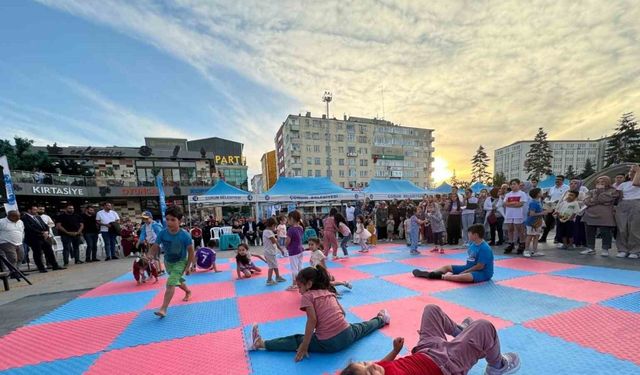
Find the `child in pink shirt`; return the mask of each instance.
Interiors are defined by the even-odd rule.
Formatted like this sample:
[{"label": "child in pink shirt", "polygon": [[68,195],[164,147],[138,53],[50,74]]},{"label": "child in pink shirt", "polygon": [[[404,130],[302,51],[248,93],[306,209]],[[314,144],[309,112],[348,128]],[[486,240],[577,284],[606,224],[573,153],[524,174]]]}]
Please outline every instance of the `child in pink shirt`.
[{"label": "child in pink shirt", "polygon": [[377,316],[366,322],[350,324],[346,321],[344,310],[337,300],[334,289],[330,283],[330,276],[322,266],[306,268],[299,272],[296,278],[297,285],[302,296],[300,309],[306,312],[307,322],[304,336],[300,334],[268,340],[263,340],[259,333],[258,325],[254,325],[252,329],[252,343],[249,350],[286,351],[296,352],[295,360],[300,361],[307,357],[309,352],[319,352],[328,353],[341,351],[366,336],[390,322],[390,316],[386,310],[381,310]]}]

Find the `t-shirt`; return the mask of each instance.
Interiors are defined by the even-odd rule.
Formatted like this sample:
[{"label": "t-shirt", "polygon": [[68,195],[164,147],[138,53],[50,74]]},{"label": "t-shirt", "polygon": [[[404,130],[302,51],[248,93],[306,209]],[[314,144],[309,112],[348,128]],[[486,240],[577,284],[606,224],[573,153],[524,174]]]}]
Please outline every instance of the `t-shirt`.
[{"label": "t-shirt", "polygon": [[313,251],[310,257],[310,263],[312,267],[315,267],[321,263],[326,257],[322,251],[318,249],[314,251]]},{"label": "t-shirt", "polygon": [[556,208],[560,220],[564,222],[568,220],[574,215],[578,214],[581,210],[579,202],[577,200],[572,202],[563,201],[559,202]]},{"label": "t-shirt", "polygon": [[63,228],[68,232],[77,232],[80,228],[82,221],[81,217],[79,215],[73,214],[62,213],[56,218],[56,222],[61,224],[62,228]]},{"label": "t-shirt", "polygon": [[216,256],[216,252],[212,249],[207,247],[203,247],[198,249],[195,255],[196,259],[196,265],[201,269],[208,269],[212,267],[215,262]]},{"label": "t-shirt", "polygon": [[483,241],[479,244],[472,242],[468,245],[468,256],[466,266],[467,269],[480,263],[484,264],[484,269],[476,272],[484,273],[487,278],[492,278],[494,271],[494,256],[491,248],[486,241]]},{"label": "t-shirt", "polygon": [[338,227],[340,233],[345,237],[349,236],[351,235],[351,231],[347,225],[341,222]]},{"label": "t-shirt", "polygon": [[145,240],[149,243],[155,243],[157,238],[157,237],[154,230],[153,229],[153,224],[145,224],[143,225],[143,229],[145,232]]},{"label": "t-shirt", "polygon": [[101,222],[100,231],[103,232],[108,232],[110,228],[106,225],[121,219],[120,218],[119,215],[113,210],[109,210],[111,211],[107,212],[104,210],[100,210],[96,215],[96,220]]},{"label": "t-shirt", "polygon": [[355,207],[351,206],[348,206],[346,210],[346,220],[352,222],[350,221],[355,221]]},{"label": "t-shirt", "polygon": [[318,339],[323,340],[330,339],[350,327],[338,303],[336,295],[327,290],[310,290],[302,294],[300,309],[304,311],[309,307],[313,307],[315,311],[317,318],[315,333]]},{"label": "t-shirt", "polygon": [[267,255],[271,255],[275,256],[277,253],[277,249],[273,243],[272,244],[271,238],[274,238],[275,236],[274,232],[266,228],[263,232],[262,237],[264,250],[264,254]]},{"label": "t-shirt", "polygon": [[285,238],[287,235],[287,228],[285,224],[279,224],[277,227],[277,231],[278,237]]},{"label": "t-shirt", "polygon": [[[538,200],[531,200],[531,201],[528,206],[528,210],[530,211],[534,211],[535,213],[539,213],[543,212],[543,208],[541,202]],[[541,216],[528,216],[526,221],[526,225],[529,226],[533,226],[535,223]]]},{"label": "t-shirt", "polygon": [[569,190],[569,186],[565,185],[561,185],[563,186],[559,187],[554,186],[549,189],[548,194],[549,198],[548,199],[552,202],[559,202],[567,191]]},{"label": "t-shirt", "polygon": [[622,192],[622,200],[635,200],[640,199],[640,187],[636,186],[633,185],[633,181],[628,181],[621,184],[616,189]]},{"label": "t-shirt", "polygon": [[527,194],[521,191],[514,192],[513,191],[506,194],[504,199],[505,205],[505,217],[508,221],[508,219],[524,219],[524,212],[522,207],[507,207],[506,204],[516,202],[522,202],[523,204],[527,202]]},{"label": "t-shirt", "polygon": [[98,231],[98,227],[96,221],[96,216],[94,215],[89,215],[83,214],[82,217],[84,226],[83,231],[85,233],[97,233]]},{"label": "t-shirt", "polygon": [[391,361],[386,361],[376,362],[379,366],[383,367],[385,371],[385,375],[443,375],[440,369],[436,364],[426,353],[416,353]]},{"label": "t-shirt", "polygon": [[419,226],[418,219],[416,215],[413,215],[410,219],[410,227],[409,229],[411,233],[418,233],[419,231]]},{"label": "t-shirt", "polygon": [[289,255],[297,255],[303,252],[302,241],[303,235],[303,231],[302,227],[298,226],[291,226],[287,231],[287,235],[290,239],[289,244],[287,248]]},{"label": "t-shirt", "polygon": [[155,243],[162,247],[165,255],[165,262],[174,263],[187,258],[187,249],[192,243],[191,237],[187,231],[180,229],[177,233],[173,234],[167,229],[163,229],[158,235]]}]

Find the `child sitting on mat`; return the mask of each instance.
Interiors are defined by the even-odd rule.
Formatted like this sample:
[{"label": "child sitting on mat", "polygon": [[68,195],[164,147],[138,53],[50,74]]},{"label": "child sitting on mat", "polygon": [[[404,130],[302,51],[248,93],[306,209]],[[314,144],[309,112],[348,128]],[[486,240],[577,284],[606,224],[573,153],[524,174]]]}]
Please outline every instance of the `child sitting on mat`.
[{"label": "child sitting on mat", "polygon": [[144,255],[136,259],[133,264],[133,274],[134,278],[137,282],[137,285],[140,285],[145,282],[152,277],[154,277],[157,284],[158,280],[158,270],[154,260],[149,259]]},{"label": "child sitting on mat", "polygon": [[246,278],[250,278],[254,273],[259,273],[263,271],[252,262],[251,257],[256,257],[262,260],[266,263],[266,259],[259,255],[252,255],[249,250],[249,246],[245,243],[241,243],[238,247],[236,258],[236,270],[238,279]]},{"label": "child sitting on mat", "polygon": [[[326,269],[327,269],[326,262],[326,257],[322,249],[322,246],[319,239],[315,238],[310,238],[308,241],[309,249],[311,252],[310,261],[311,267],[316,267],[319,265]],[[331,282],[331,284],[334,288],[337,286],[343,286],[349,289],[352,289],[352,285],[347,281],[342,282],[340,281],[335,281],[335,278],[329,274]]]},{"label": "child sitting on mat", "polygon": [[390,316],[386,310],[381,310],[375,317],[368,321],[349,325],[345,318],[346,313],[338,301],[331,285],[329,276],[325,268],[321,266],[304,268],[296,275],[296,283],[302,296],[300,309],[306,312],[307,322],[304,335],[300,334],[268,340],[264,340],[260,335],[258,325],[253,325],[252,330],[252,342],[248,350],[286,351],[296,352],[295,361],[300,361],[309,356],[309,352],[321,352],[328,353],[341,351],[366,336],[390,323]]},{"label": "child sitting on mat", "polygon": [[198,269],[207,271],[222,272],[217,269],[216,264],[216,253],[214,249],[216,244],[216,240],[209,240],[206,247],[202,247],[197,250],[195,255],[196,263],[193,267],[193,271],[196,271],[196,265]]},{"label": "child sitting on mat", "polygon": [[183,214],[181,207],[174,206],[167,209],[165,213],[167,228],[162,230],[157,236],[156,241],[151,250],[151,257],[156,257],[159,253],[161,245],[164,252],[164,256],[166,272],[169,274],[167,281],[163,303],[160,309],[154,314],[162,318],[166,317],[167,310],[175,291],[175,287],[182,289],[185,293],[184,301],[189,301],[191,297],[191,290],[187,287],[184,275],[189,275],[191,271],[191,265],[194,261],[194,251],[190,234],[185,230],[180,228],[180,224]]},{"label": "child sitting on mat", "polygon": [[[516,373],[520,367],[520,360],[517,353],[508,353],[502,354],[496,329],[489,321],[465,319],[459,326],[436,305],[427,305],[423,312],[418,343],[412,350],[410,355],[397,359],[398,354],[402,351],[404,344],[404,338],[397,338],[393,340],[393,350],[379,362],[352,362],[339,375],[420,375],[467,374],[480,358],[485,358],[488,364],[485,371],[485,375],[506,375]],[[446,335],[454,336],[454,340],[448,341]]]},{"label": "child sitting on mat", "polygon": [[469,237],[468,254],[466,265],[447,265],[430,272],[417,269],[413,270],[413,276],[431,279],[439,279],[457,282],[470,283],[476,283],[490,280],[493,275],[493,268],[494,256],[491,248],[484,240],[484,226],[481,224],[476,224],[469,227],[468,232]]}]

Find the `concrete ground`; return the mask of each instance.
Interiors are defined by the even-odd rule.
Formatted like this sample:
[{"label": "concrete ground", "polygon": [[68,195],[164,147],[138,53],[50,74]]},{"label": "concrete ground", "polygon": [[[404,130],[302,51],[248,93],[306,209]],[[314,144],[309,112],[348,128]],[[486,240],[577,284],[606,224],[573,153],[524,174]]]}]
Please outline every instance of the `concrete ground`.
[{"label": "concrete ground", "polygon": [[[23,281],[19,282],[11,280],[11,290],[7,292],[0,291],[0,336],[5,334],[66,303],[86,291],[111,280],[131,270],[133,258],[128,258],[105,262],[99,262],[80,265],[71,264],[67,270],[57,271],[51,271],[45,274],[36,273],[27,273],[28,277],[34,285],[29,285]],[[546,256],[535,259],[574,264],[634,270],[640,270],[640,260],[618,259],[612,256],[606,258],[598,255],[579,255],[582,249],[562,250],[558,249],[550,242],[540,244],[540,249],[545,252]],[[229,258],[235,256],[235,251],[219,251],[217,257],[222,258]],[[502,255],[504,249],[495,247],[493,252],[497,255]],[[262,253],[262,247],[256,247],[251,250],[258,255]],[[396,241],[400,246],[404,242]]]}]

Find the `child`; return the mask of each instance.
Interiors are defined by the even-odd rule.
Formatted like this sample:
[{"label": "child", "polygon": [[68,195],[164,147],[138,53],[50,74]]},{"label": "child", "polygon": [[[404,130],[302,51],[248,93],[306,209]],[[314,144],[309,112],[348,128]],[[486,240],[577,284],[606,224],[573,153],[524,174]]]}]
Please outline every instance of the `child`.
[{"label": "child", "polygon": [[[495,327],[487,320],[474,320],[467,318],[459,326],[436,305],[427,305],[423,312],[419,334],[419,342],[412,350],[410,355],[397,359],[398,354],[402,351],[404,344],[404,338],[397,338],[393,340],[393,350],[379,362],[352,362],[339,375],[387,375],[401,374],[405,375],[466,374],[481,358],[485,358],[488,364],[484,374],[489,375],[504,375],[516,373],[520,367],[520,357],[515,353],[509,353],[501,354],[499,339]],[[454,337],[453,341],[448,341],[446,335]]]},{"label": "child", "polygon": [[286,246],[288,252],[291,269],[292,285],[287,288],[287,290],[292,291],[297,290],[296,279],[298,272],[302,269],[303,255],[303,248],[302,244],[303,234],[303,230],[300,223],[301,214],[295,210],[288,214],[288,218],[290,227],[287,231]]},{"label": "child", "polygon": [[[275,233],[273,232],[276,228],[277,223],[274,218],[269,218],[265,224],[265,228],[262,233],[262,239],[264,250],[264,257],[268,266],[268,275],[266,283],[268,285],[274,285],[278,282],[283,282],[287,280],[280,276],[278,265],[276,257],[278,250],[284,255],[284,251],[276,239]],[[272,280],[272,277],[275,272],[275,281]]]},{"label": "child", "polygon": [[[351,240],[351,231],[343,215],[337,212],[334,217],[336,225],[338,226],[338,230],[342,236],[342,240],[341,241],[340,246],[342,250],[344,259],[349,257],[347,246],[349,240]],[[336,255],[338,250],[334,250],[334,258]]]},{"label": "child", "polygon": [[[212,270],[217,273],[222,271],[218,270],[216,266],[216,253],[214,249],[216,244],[216,240],[209,240],[206,247],[202,247],[197,250],[195,255],[197,267],[202,270],[210,271]],[[193,271],[197,270],[196,269],[196,265],[193,265]]]},{"label": "child", "polygon": [[403,239],[405,238],[404,223],[405,220],[403,216],[400,216],[399,220],[398,231],[398,239],[402,240]]},{"label": "child", "polygon": [[[418,242],[420,237],[420,226],[425,223],[425,221],[418,219],[417,215],[414,209],[410,208],[408,211],[408,216],[410,216],[409,232],[410,242],[410,247],[411,249],[410,254],[414,255],[418,255],[421,253],[417,250],[418,246]],[[419,206],[418,208],[419,212],[421,209]]]},{"label": "child", "polygon": [[511,191],[504,196],[505,218],[505,223],[507,224],[509,244],[504,251],[505,254],[510,254],[514,249],[516,245],[516,241],[518,241],[518,254],[523,254],[525,246],[524,242],[525,236],[525,232],[523,206],[526,204],[528,199],[527,194],[520,190],[520,179],[514,179],[510,181]]},{"label": "child", "polygon": [[365,220],[363,216],[359,215],[356,220],[356,237],[362,249],[358,252],[365,253],[369,252],[370,246],[366,243],[372,235],[365,227]]},{"label": "child", "polygon": [[296,352],[295,360],[300,361],[307,357],[309,352],[338,352],[348,347],[357,341],[388,324],[391,320],[387,310],[381,310],[375,317],[368,321],[349,325],[345,318],[346,313],[331,290],[330,279],[326,270],[321,266],[304,268],[296,276],[296,283],[302,296],[300,309],[307,313],[307,322],[304,335],[300,334],[268,340],[264,340],[260,335],[258,325],[253,325],[252,330],[252,343],[249,350],[285,351]]},{"label": "child", "polygon": [[[404,220],[403,225],[404,230],[407,244],[407,248],[411,246],[411,241],[409,233],[410,233],[410,216],[409,216]],[[409,207],[407,210],[407,214],[413,208]]]},{"label": "child", "polygon": [[168,307],[175,292],[176,285],[186,293],[182,301],[189,301],[191,297],[191,290],[187,287],[184,275],[189,275],[191,271],[191,265],[194,261],[194,251],[190,234],[186,231],[180,228],[180,223],[183,217],[183,213],[181,208],[176,205],[167,209],[165,213],[167,228],[162,230],[158,235],[155,243],[152,247],[151,252],[153,257],[157,256],[161,246],[164,252],[165,268],[169,276],[167,280],[163,303],[160,309],[153,314],[163,318],[166,316]]},{"label": "child", "polygon": [[369,217],[367,217],[366,222],[366,227],[369,232],[371,235],[369,239],[370,248],[376,245],[377,245],[377,230],[374,221]]},{"label": "child", "polygon": [[526,232],[527,234],[524,255],[524,257],[536,257],[545,255],[542,251],[537,251],[539,238],[543,231],[544,227],[544,216],[549,213],[543,209],[541,201],[542,193],[541,188],[533,188],[529,193],[531,200],[528,206],[528,214],[526,222]]},{"label": "child", "polygon": [[434,242],[435,246],[432,252],[439,252],[440,254],[444,254],[444,237],[445,227],[442,215],[440,211],[439,205],[432,202],[427,205],[427,212],[426,216],[429,221],[430,226],[433,234]]},{"label": "child", "polygon": [[[310,261],[311,267],[316,267],[319,265],[327,269],[326,262],[326,257],[322,250],[322,246],[319,239],[315,238],[310,238],[308,243],[309,245],[309,249],[311,252]],[[334,288],[337,286],[343,286],[352,289],[352,285],[347,281],[343,282],[337,281],[336,282],[334,277],[330,275],[331,284]]]},{"label": "child", "polygon": [[388,238],[387,237],[387,242],[392,242],[395,238],[395,222],[393,216],[394,215],[389,215],[388,219],[386,223],[387,230],[387,234]]},{"label": "child", "polygon": [[490,280],[493,275],[493,263],[494,259],[492,250],[484,240],[484,226],[481,224],[476,224],[469,227],[468,232],[470,243],[468,246],[468,257],[466,265],[447,265],[439,268],[431,272],[418,270],[418,269],[413,270],[413,276],[431,279],[439,279],[464,283],[477,283]]},{"label": "child", "polygon": [[277,227],[277,231],[278,241],[281,248],[284,248],[287,236],[287,228],[286,223],[287,221],[286,217],[282,216],[279,219],[279,224]]},{"label": "child", "polygon": [[563,244],[561,249],[568,249],[573,241],[573,222],[576,216],[580,211],[580,203],[576,200],[579,194],[579,191],[568,191],[565,200],[559,202],[556,208],[554,215],[558,220],[557,230],[558,236],[561,240]]},{"label": "child", "polygon": [[137,282],[137,285],[141,285],[141,284],[146,282],[147,278],[155,277],[155,283],[159,282],[158,281],[158,271],[154,261],[148,259],[144,256],[136,258],[134,262],[133,267],[133,272],[134,278]]},{"label": "child", "polygon": [[251,259],[252,256],[256,257],[266,262],[266,259],[259,255],[252,255],[249,250],[249,246],[245,243],[241,243],[238,247],[236,258],[236,270],[238,279],[246,278],[250,278],[254,273],[261,273],[262,270],[253,263]]}]

